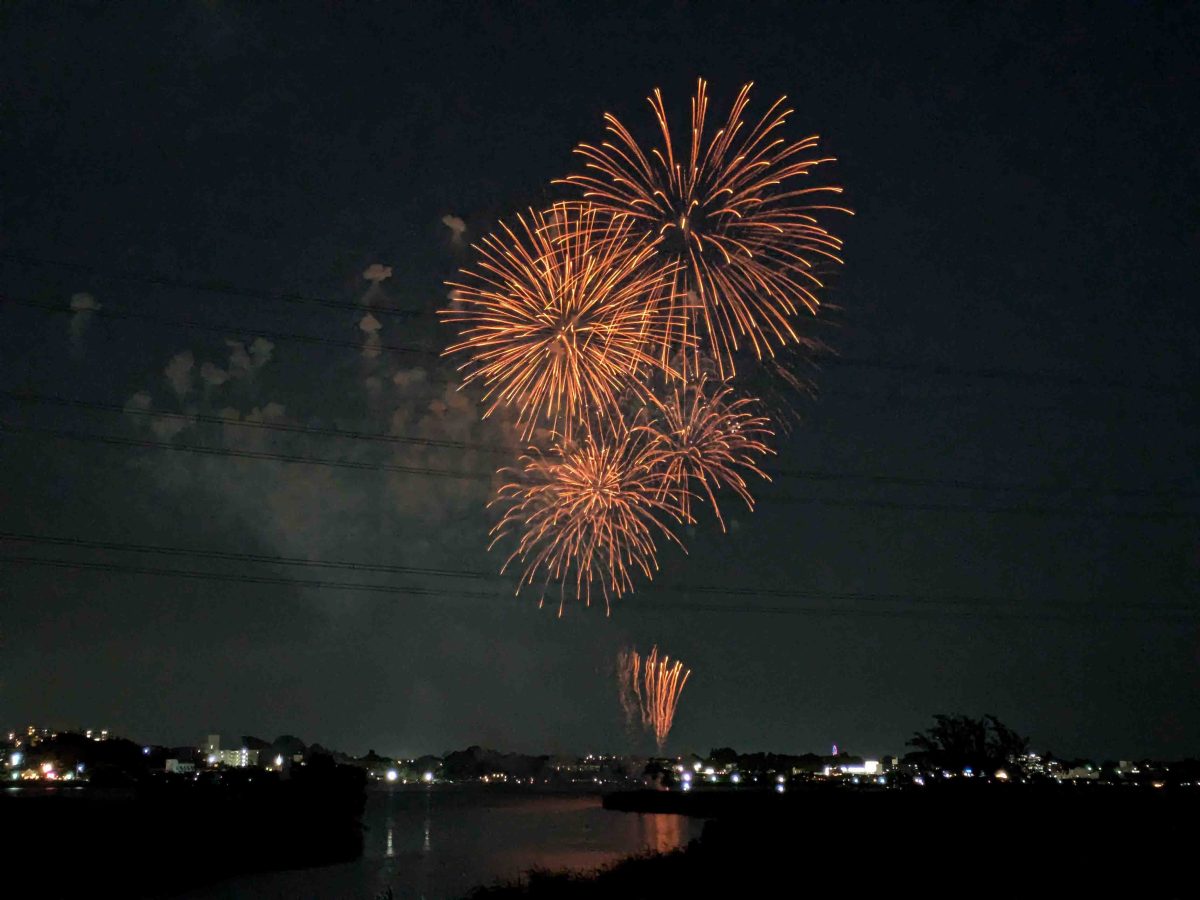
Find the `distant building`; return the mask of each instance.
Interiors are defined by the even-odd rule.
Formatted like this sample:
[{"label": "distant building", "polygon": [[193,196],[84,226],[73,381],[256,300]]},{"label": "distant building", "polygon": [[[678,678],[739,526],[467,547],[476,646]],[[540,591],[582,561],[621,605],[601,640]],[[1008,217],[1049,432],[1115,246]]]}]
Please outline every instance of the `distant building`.
[{"label": "distant building", "polygon": [[858,764],[849,762],[836,765],[825,765],[823,772],[824,776],[849,775],[864,775],[873,776],[881,773],[880,761],[867,759]]},{"label": "distant building", "polygon": [[219,734],[209,734],[200,750],[203,758],[209,765],[221,765],[232,767],[244,768],[258,765],[260,751],[256,749],[252,750],[245,747],[237,749],[221,749]]},{"label": "distant building", "polygon": [[165,770],[167,773],[184,774],[195,773],[195,764],[190,762],[184,762],[178,759],[167,759],[165,765]]},{"label": "distant building", "polygon": [[258,765],[259,750],[250,750],[244,747],[236,750],[220,750],[215,754],[211,754],[209,758],[216,755],[216,762],[229,767],[245,768]]}]

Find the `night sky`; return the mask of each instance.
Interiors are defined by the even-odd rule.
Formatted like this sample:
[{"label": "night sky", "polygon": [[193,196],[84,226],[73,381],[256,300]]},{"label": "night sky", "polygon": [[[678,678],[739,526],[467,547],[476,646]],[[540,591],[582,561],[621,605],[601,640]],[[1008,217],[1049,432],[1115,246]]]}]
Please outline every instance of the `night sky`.
[{"label": "night sky", "polygon": [[[0,421],[0,724],[102,727],[152,742],[195,743],[205,733],[297,736],[352,751],[413,755],[477,743],[520,751],[647,750],[624,732],[613,669],[620,647],[658,645],[693,668],[668,748],[893,753],[936,712],[995,713],[1043,750],[1105,758],[1200,755],[1200,561],[1196,345],[1200,128],[1191,106],[1200,69],[1200,19],[1193,4],[653,4],[188,4],[5,4],[0,16]],[[659,85],[679,118],[699,75],[708,79],[720,114],[745,80],[756,82],[752,113],[786,93],[796,110],[788,136],[818,133],[856,218],[837,222],[847,250],[824,298],[837,310],[808,326],[833,352],[813,360],[814,397],[800,398],[753,515],[727,501],[730,534],[708,519],[685,535],[690,555],[664,547],[660,577],[613,607],[544,609],[493,579],[378,571],[387,566],[492,574],[502,558],[487,551],[489,472],[506,461],[502,439],[437,355],[454,335],[435,320],[450,278],[498,218],[564,195],[549,182],[574,170],[573,145],[600,138],[605,110],[650,136],[646,94]],[[325,466],[168,449],[181,446],[341,460]],[[366,434],[470,443],[470,449],[372,440]],[[375,584],[375,592],[297,585],[295,580]],[[291,431],[219,425],[217,415],[287,426]],[[280,564],[276,557],[362,564],[338,568]],[[393,269],[381,283],[363,279],[372,264]],[[380,466],[482,475],[456,479]],[[64,538],[77,543],[17,542],[12,535]]]}]

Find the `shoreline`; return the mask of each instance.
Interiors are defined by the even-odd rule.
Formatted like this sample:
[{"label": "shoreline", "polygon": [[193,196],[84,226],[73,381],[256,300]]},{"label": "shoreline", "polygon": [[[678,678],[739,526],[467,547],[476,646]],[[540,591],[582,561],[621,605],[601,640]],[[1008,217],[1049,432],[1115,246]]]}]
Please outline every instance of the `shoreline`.
[{"label": "shoreline", "polygon": [[604,808],[642,814],[675,814],[707,818],[701,837],[677,851],[631,857],[592,873],[529,871],[519,880],[479,886],[465,896],[471,900],[676,896],[775,896],[820,889],[845,895],[919,893],[928,898],[1043,896],[1099,896],[1180,897],[1194,888],[1192,831],[1174,824],[1194,821],[1200,807],[1198,792],[1067,789],[1001,791],[991,795],[971,790],[865,792],[793,791],[777,796],[770,793],[631,791],[605,795]]}]

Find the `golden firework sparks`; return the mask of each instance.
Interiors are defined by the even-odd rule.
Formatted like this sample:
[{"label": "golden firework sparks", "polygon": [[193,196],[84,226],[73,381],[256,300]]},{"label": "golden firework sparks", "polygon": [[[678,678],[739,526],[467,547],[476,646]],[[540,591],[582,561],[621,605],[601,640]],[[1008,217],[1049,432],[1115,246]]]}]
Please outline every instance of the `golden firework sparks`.
[{"label": "golden firework sparks", "polygon": [[749,398],[732,398],[733,390],[727,383],[710,390],[707,379],[702,377],[698,382],[674,387],[665,400],[651,397],[654,412],[648,423],[636,427],[649,435],[652,465],[664,475],[664,490],[676,492],[678,505],[685,521],[695,522],[690,506],[693,497],[707,497],[722,528],[726,528],[715,493],[727,486],[740,496],[752,511],[755,503],[742,473],[750,472],[770,481],[758,464],[760,457],[773,452],[765,441],[773,436],[768,419],[753,413],[756,401]]},{"label": "golden firework sparks", "polygon": [[501,404],[514,407],[523,436],[528,438],[540,424],[567,435],[587,413],[604,420],[615,415],[619,398],[629,390],[638,391],[646,370],[664,368],[669,334],[662,296],[671,290],[672,262],[658,259],[652,244],[640,238],[631,221],[615,221],[585,203],[557,203],[544,213],[532,210],[513,229],[501,222],[501,231],[474,245],[479,257],[475,270],[463,270],[463,280],[451,283],[453,304],[439,312],[442,320],[457,326],[461,339],[446,350],[446,354],[465,353],[465,383],[483,382],[488,416]]},{"label": "golden firework sparks", "polygon": [[664,475],[653,467],[646,434],[621,427],[611,434],[587,430],[579,444],[557,442],[547,454],[533,447],[521,458],[519,470],[504,470],[511,478],[500,487],[493,502],[505,510],[492,530],[493,544],[507,534],[517,535],[517,546],[501,568],[502,573],[515,559],[525,566],[517,589],[541,579],[544,593],[551,583],[560,586],[560,616],[569,586],[574,588],[575,597],[590,605],[592,587],[598,587],[610,612],[610,596],[620,597],[633,590],[636,572],[651,580],[658,567],[656,541],[661,538],[683,547],[671,528],[682,521],[679,490],[664,490]]},{"label": "golden firework sparks", "polygon": [[636,707],[640,712],[643,726],[653,732],[660,755],[663,750],[674,720],[680,697],[691,672],[679,661],[672,662],[668,656],[659,657],[656,645],[644,659],[633,649],[618,656],[618,677],[623,707],[628,711]]},{"label": "golden firework sparks", "polygon": [[791,142],[778,133],[792,113],[781,96],[753,127],[743,122],[752,84],[743,85],[723,126],[705,134],[709,102],[707,83],[700,78],[692,103],[687,155],[678,157],[661,93],[657,88],[648,99],[658,123],[662,143],[646,153],[625,126],[612,114],[604,115],[611,138],[599,145],[580,144],[575,151],[585,160],[585,171],[562,180],[581,189],[586,200],[651,240],[662,258],[676,265],[672,290],[664,295],[674,337],[672,352],[684,349],[687,368],[699,367],[699,354],[709,353],[722,380],[736,373],[734,353],[747,344],[758,359],[774,355],[779,347],[802,340],[794,323],[801,307],[815,313],[820,303],[817,264],[824,260],[840,263],[841,241],[820,224],[826,213],[851,211],[821,202],[824,195],[842,193],[842,187],[798,183],[833,158],[816,156],[817,135]]}]

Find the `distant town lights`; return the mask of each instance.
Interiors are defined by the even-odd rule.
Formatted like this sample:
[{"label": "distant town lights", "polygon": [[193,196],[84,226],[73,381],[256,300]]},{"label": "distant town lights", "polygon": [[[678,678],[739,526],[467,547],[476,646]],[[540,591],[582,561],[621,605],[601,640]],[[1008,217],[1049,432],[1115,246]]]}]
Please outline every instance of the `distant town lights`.
[{"label": "distant town lights", "polygon": [[428,771],[423,774],[422,778],[425,783],[432,783],[434,777],[432,771]]},{"label": "distant town lights", "polygon": [[398,774],[397,770],[393,769],[389,769],[386,773],[386,780],[389,782],[395,782],[398,778]]}]

